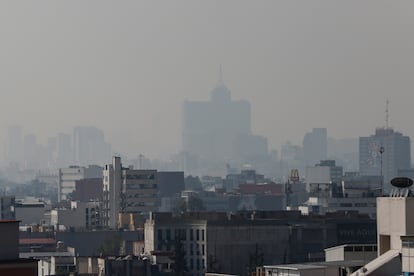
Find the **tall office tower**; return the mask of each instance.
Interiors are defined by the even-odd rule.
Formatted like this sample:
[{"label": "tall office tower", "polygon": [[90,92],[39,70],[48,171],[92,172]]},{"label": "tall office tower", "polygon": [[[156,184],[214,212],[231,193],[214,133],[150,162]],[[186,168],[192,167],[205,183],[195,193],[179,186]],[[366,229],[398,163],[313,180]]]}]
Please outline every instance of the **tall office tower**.
[{"label": "tall office tower", "polygon": [[135,170],[131,168],[123,168],[122,166],[120,157],[113,157],[112,164],[105,165],[103,172],[103,190],[104,212],[104,225],[111,228],[117,228],[118,224],[118,217],[119,213],[141,213],[148,214],[149,212],[157,210],[157,170]]},{"label": "tall office tower", "polygon": [[390,189],[390,180],[394,177],[398,176],[398,170],[410,169],[411,163],[411,149],[410,138],[407,136],[403,136],[403,134],[395,131],[391,128],[377,128],[374,135],[367,137],[359,137],[359,167],[361,175],[382,175],[384,180],[384,190],[387,191]]},{"label": "tall office tower", "polygon": [[68,166],[72,163],[72,159],[73,153],[71,142],[71,136],[68,134],[63,133],[59,133],[57,136],[56,141],[56,163],[59,168]]},{"label": "tall office tower", "polygon": [[36,140],[36,136],[33,134],[29,134],[24,136],[23,148],[24,160],[23,164],[25,169],[36,169],[38,164],[39,158],[39,147],[37,144]]},{"label": "tall office tower", "polygon": [[47,162],[48,168],[56,168],[56,147],[57,141],[56,137],[49,137],[47,140],[46,152],[47,156]]},{"label": "tall office tower", "polygon": [[20,126],[9,126],[8,129],[7,151],[7,163],[20,164],[21,166],[23,159],[23,147],[22,130]]},{"label": "tall office tower", "polygon": [[304,166],[313,166],[320,161],[327,159],[327,128],[313,128],[312,132],[306,133],[303,140],[303,150]]},{"label": "tall office tower", "polygon": [[183,151],[194,154],[203,159],[219,161],[230,158],[233,154],[233,142],[241,135],[247,135],[251,134],[251,114],[249,102],[242,100],[235,101],[231,99],[231,93],[220,78],[219,82],[211,92],[210,101],[185,101],[183,107],[183,131],[182,135]]},{"label": "tall office tower", "polygon": [[92,126],[79,126],[74,128],[73,139],[74,156],[74,160],[78,165],[97,164],[102,164],[111,157],[110,152],[110,145],[104,141],[104,135],[103,131],[96,128]]}]

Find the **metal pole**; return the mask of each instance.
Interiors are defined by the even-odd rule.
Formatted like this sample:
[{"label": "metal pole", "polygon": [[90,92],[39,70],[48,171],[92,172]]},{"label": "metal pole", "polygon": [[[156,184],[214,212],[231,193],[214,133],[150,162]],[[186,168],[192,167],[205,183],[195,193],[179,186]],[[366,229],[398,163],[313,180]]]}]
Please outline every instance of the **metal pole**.
[{"label": "metal pole", "polygon": [[384,189],[383,185],[384,187],[383,171],[383,154],[385,150],[383,146],[381,146],[379,150],[380,154],[380,167],[381,183],[381,197],[384,193]]}]

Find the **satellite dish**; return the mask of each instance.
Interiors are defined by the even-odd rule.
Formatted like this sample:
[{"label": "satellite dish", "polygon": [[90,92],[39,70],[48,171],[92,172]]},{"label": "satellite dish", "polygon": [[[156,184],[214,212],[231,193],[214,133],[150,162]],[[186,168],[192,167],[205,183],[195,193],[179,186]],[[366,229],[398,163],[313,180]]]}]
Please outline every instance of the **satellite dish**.
[{"label": "satellite dish", "polygon": [[407,177],[396,177],[391,180],[391,184],[395,187],[400,188],[407,188],[413,185],[413,180]]}]

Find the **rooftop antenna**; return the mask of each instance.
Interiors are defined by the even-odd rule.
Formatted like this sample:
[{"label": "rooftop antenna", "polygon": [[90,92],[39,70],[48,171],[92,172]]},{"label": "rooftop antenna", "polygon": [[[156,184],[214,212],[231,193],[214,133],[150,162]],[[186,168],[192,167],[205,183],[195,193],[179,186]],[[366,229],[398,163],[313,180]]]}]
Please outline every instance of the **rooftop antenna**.
[{"label": "rooftop antenna", "polygon": [[219,82],[222,83],[223,81],[223,79],[222,66],[220,63],[219,68]]},{"label": "rooftop antenna", "polygon": [[386,129],[389,129],[389,100],[387,97],[386,102],[386,108],[385,113],[386,113],[385,115]]}]

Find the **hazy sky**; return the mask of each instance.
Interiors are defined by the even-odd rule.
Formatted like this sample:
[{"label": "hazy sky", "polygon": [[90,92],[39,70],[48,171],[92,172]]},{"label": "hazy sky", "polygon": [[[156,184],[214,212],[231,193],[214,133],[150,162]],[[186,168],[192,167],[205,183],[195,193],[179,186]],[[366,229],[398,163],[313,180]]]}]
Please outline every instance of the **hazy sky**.
[{"label": "hazy sky", "polygon": [[141,152],[150,156],[178,151],[181,144],[181,107],[184,100],[206,100],[217,81],[219,64],[223,64],[224,80],[235,99],[245,99],[251,101],[254,132],[268,137],[270,147],[277,148],[287,140],[301,144],[304,133],[315,127],[327,127],[330,137],[356,137],[371,134],[375,127],[385,125],[385,99],[390,98],[390,125],[414,138],[412,107],[414,98],[414,1],[274,1],[209,0],[203,1],[92,1],[11,1],[0,1],[0,89],[1,93],[0,130],[6,130],[7,125],[20,124],[29,132],[37,133],[42,140],[58,132],[70,132],[74,125],[95,125],[104,130],[115,151],[136,155]]}]

